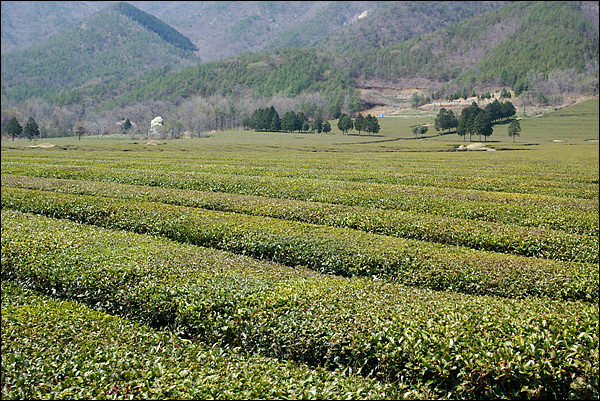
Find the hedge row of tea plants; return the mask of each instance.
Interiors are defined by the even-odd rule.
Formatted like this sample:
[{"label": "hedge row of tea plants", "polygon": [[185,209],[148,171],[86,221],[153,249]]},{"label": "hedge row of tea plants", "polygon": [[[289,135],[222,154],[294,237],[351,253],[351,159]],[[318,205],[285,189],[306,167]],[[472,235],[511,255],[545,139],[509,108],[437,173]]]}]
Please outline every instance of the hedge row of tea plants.
[{"label": "hedge row of tea plants", "polygon": [[144,186],[185,189],[246,195],[373,208],[390,209],[456,218],[477,220],[557,230],[597,237],[599,233],[598,210],[598,201],[520,194],[489,193],[469,190],[446,190],[442,188],[410,187],[397,185],[280,177],[213,174],[201,172],[176,172],[158,169],[149,170],[128,166],[121,168],[108,168],[100,166],[64,166],[3,163],[2,168],[3,174],[34,176],[49,178],[101,181]]},{"label": "hedge row of tea plants", "polygon": [[195,191],[76,180],[61,180],[3,174],[2,185],[15,187],[84,195],[95,195],[141,201],[149,201],[276,218],[337,227],[346,227],[384,235],[463,246],[476,249],[526,256],[541,257],[556,260],[590,263],[598,263],[599,247],[598,237],[572,234],[555,230],[526,228],[519,226],[437,216],[419,213],[291,200],[210,192]]},{"label": "hedge row of tea plants", "polygon": [[[183,339],[171,332],[158,330],[134,323],[122,318],[92,310],[78,302],[58,300],[39,294],[2,280],[2,399],[269,399],[364,399],[397,398],[391,385],[356,376],[347,376],[322,369],[287,363],[257,355],[248,356],[241,350],[229,350]],[[418,399],[419,393],[414,390],[407,395]]]},{"label": "hedge row of tea plants", "polygon": [[211,175],[239,175],[278,178],[301,178],[314,180],[347,181],[362,183],[390,184],[435,189],[475,189],[480,191],[531,194],[598,200],[597,163],[597,151],[591,146],[551,149],[552,162],[548,163],[548,155],[542,152],[500,152],[493,155],[494,163],[490,154],[464,153],[415,152],[383,153],[350,153],[327,153],[327,158],[321,153],[292,152],[271,152],[244,150],[242,155],[238,151],[226,152],[200,148],[196,153],[181,149],[147,149],[128,147],[129,152],[94,151],[94,161],[78,152],[42,151],[31,153],[14,152],[3,158],[12,163],[41,164],[47,163],[81,167],[93,165],[97,162],[112,168],[135,168],[151,172],[157,169],[174,172],[178,175],[205,173]]},{"label": "hedge row of tea plants", "polygon": [[598,304],[537,298],[521,300],[430,291],[404,287],[368,278],[325,276],[300,268],[294,269],[230,254],[172,242],[165,239],[90,226],[2,209],[2,278],[44,293],[78,300],[91,306],[157,326],[165,327],[194,340],[300,362],[370,377],[392,383],[401,393],[415,388],[423,398],[598,398]]},{"label": "hedge row of tea plants", "polygon": [[[544,202],[555,198],[554,203],[579,204],[587,208],[585,201],[598,200],[597,187],[593,172],[568,171],[572,164],[563,167],[558,173],[560,177],[555,185],[549,182],[545,191],[565,187],[586,187],[584,195],[555,193],[548,195],[536,193],[535,187],[541,184],[534,181],[539,172],[528,170],[523,174],[521,165],[512,166],[520,169],[511,173],[511,180],[520,180],[524,183],[517,185],[535,190],[528,198],[523,191],[513,192],[511,185],[505,188],[475,189],[471,182],[492,176],[478,165],[469,166],[469,177],[456,176],[458,172],[449,166],[441,166],[433,161],[419,166],[403,165],[401,170],[393,170],[387,165],[381,166],[371,157],[358,163],[353,159],[361,155],[343,155],[339,163],[348,165],[334,174],[328,174],[327,163],[335,163],[335,154],[328,154],[327,158],[313,156],[308,166],[297,167],[295,163],[305,163],[306,160],[295,162],[294,155],[286,154],[285,159],[277,159],[271,153],[266,160],[261,152],[241,157],[236,155],[224,165],[215,164],[216,159],[228,154],[213,153],[196,155],[186,158],[184,154],[168,155],[161,153],[152,155],[136,152],[121,153],[117,156],[113,153],[95,153],[93,161],[88,155],[82,156],[76,153],[29,154],[25,155],[6,152],[2,162],[2,167],[13,174],[38,173],[50,176],[54,174],[87,174],[104,172],[110,175],[118,176],[130,171],[137,175],[163,181],[171,176],[180,177],[193,176],[197,177],[212,176],[227,181],[226,177],[237,177],[250,180],[255,179],[295,180],[306,183],[328,183],[334,188],[359,189],[373,185],[384,190],[397,187],[416,195],[420,193],[431,196],[439,196],[486,201],[509,199],[522,199],[527,202]],[[421,185],[410,177],[433,181]],[[385,178],[390,172],[396,179]],[[497,170],[490,174],[497,175]],[[408,182],[402,177],[409,177]],[[369,171],[364,178],[365,170]]]},{"label": "hedge row of tea plants", "polygon": [[452,289],[459,292],[515,297],[537,296],[598,302],[599,272],[596,264],[557,261],[502,254],[368,233],[346,228],[331,227],[278,219],[147,202],[138,202],[98,196],[76,195],[9,187],[2,187],[2,209],[12,209],[41,214],[111,228],[162,236],[181,242],[210,247],[270,260],[291,266],[303,265],[320,272],[348,276],[371,276],[419,287],[435,289]]},{"label": "hedge row of tea plants", "polygon": [[[474,189],[487,192],[527,193],[539,195],[546,194],[563,197],[578,197],[586,199],[598,199],[598,194],[593,192],[597,185],[592,169],[581,167],[586,162],[579,162],[579,166],[574,166],[572,161],[561,169],[556,169],[555,165],[548,166],[515,164],[512,156],[499,165],[486,166],[485,161],[464,159],[459,157],[458,164],[448,163],[439,154],[431,155],[421,151],[418,155],[419,163],[402,157],[395,160],[388,159],[388,163],[375,161],[372,154],[360,155],[328,155],[327,161],[323,161],[323,157],[316,156],[300,157],[296,154],[287,153],[279,158],[257,152],[252,159],[226,156],[220,163],[212,157],[200,161],[202,168],[193,170],[214,174],[228,174],[252,176],[289,177],[323,180],[415,186],[422,188],[451,189]],[[183,172],[190,170],[190,166],[198,162],[198,158],[188,159],[189,163],[161,158],[165,164],[164,170]],[[148,158],[141,160],[136,157],[136,167],[151,170],[155,168],[155,160]],[[460,171],[461,165],[466,171]],[[580,152],[579,157],[584,158]],[[393,168],[390,164],[398,166]]]}]

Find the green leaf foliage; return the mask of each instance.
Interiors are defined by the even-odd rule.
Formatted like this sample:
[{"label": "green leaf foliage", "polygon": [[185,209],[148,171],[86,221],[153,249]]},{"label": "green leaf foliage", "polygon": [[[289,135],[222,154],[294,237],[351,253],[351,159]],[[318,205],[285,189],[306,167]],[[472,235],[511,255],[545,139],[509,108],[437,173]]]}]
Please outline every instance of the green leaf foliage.
[{"label": "green leaf foliage", "polygon": [[533,257],[542,257],[557,260],[598,263],[598,238],[591,236],[566,233],[562,231],[539,228],[526,228],[513,224],[505,224],[437,216],[423,213],[394,211],[362,207],[268,198],[255,196],[138,186],[110,183],[100,183],[87,181],[44,179],[3,174],[1,185],[85,195],[99,195],[139,201],[141,200],[276,218],[337,227],[345,227],[373,233],[440,243],[465,246],[472,248]]},{"label": "green leaf foliage", "polygon": [[43,191],[4,187],[2,193],[2,208],[12,209],[68,219],[104,227],[162,236],[181,242],[226,250],[292,266],[303,265],[320,272],[352,276],[372,276],[423,288],[448,289],[467,293],[517,297],[538,296],[565,299],[598,300],[598,267],[591,264],[562,262],[491,253],[483,251],[386,236],[342,228],[313,225],[305,223],[147,202],[135,202],[96,196],[62,194]]},{"label": "green leaf foliage", "polygon": [[[320,275],[302,268],[290,268],[156,238],[11,211],[2,208],[2,278],[54,296],[76,299],[95,308],[182,333],[193,340],[219,347],[224,346],[343,371],[347,374],[359,374],[392,383],[397,392],[384,393],[389,399],[403,393],[408,398],[497,398],[593,398],[598,396],[598,303],[553,301],[544,298],[519,300],[412,289],[366,278],[344,278]],[[3,297],[3,347],[14,345],[11,319],[19,319],[24,328],[18,334],[49,336],[48,329],[55,333],[52,352],[64,352],[64,344],[70,344],[67,355],[76,355],[71,365],[58,364],[69,381],[79,363],[96,363],[98,359],[76,357],[80,343],[109,341],[104,334],[122,320],[109,318],[104,329],[97,328],[93,313],[76,327],[91,327],[79,333],[70,325],[70,306],[47,301],[19,309]],[[118,390],[145,371],[151,387],[161,377],[179,391],[178,375],[151,371],[163,367],[166,372],[182,372],[187,364],[203,369],[204,358],[186,358],[187,352],[199,352],[186,346],[171,352],[171,343],[182,345],[185,341],[161,339],[166,350],[146,351],[154,342],[152,333],[133,342],[119,341],[116,355],[152,363],[129,374],[127,362]],[[27,310],[42,311],[49,302],[63,312],[55,329],[49,324],[56,319],[29,319]],[[11,347],[8,359],[3,349],[3,369],[19,360]],[[88,379],[106,383],[101,369]],[[35,372],[47,365],[32,358],[19,363],[35,362]],[[255,373],[251,358],[247,368],[246,375]],[[206,377],[190,370],[190,379]],[[18,349],[35,350],[35,342],[25,349],[20,341]],[[258,385],[271,376],[257,375]],[[234,387],[238,376],[226,377]],[[359,391],[371,392],[373,382]],[[102,348],[92,347],[101,360]],[[343,381],[348,387],[352,392],[352,381]],[[232,353],[219,361],[237,357]],[[28,329],[31,322],[40,328]],[[129,354],[133,347],[142,351]]]},{"label": "green leaf foliage", "polygon": [[228,350],[181,338],[172,332],[156,329],[90,309],[76,301],[57,300],[22,288],[10,282],[2,281],[2,399],[9,399],[292,399],[337,399],[344,398],[377,399],[395,396],[391,385],[381,384],[369,379],[300,366],[256,355],[249,356],[241,349]]},{"label": "green leaf foliage", "polygon": [[[429,175],[407,170],[403,175],[390,174],[380,169],[368,170],[332,170],[324,167],[314,170],[309,162],[310,173],[304,167],[297,170],[261,167],[262,160],[256,155],[256,166],[224,163],[209,169],[203,165],[191,172],[188,167],[164,161],[162,170],[157,170],[158,161],[133,161],[135,169],[109,159],[101,163],[77,162],[70,158],[59,158],[55,152],[49,161],[44,155],[39,162],[32,165],[18,157],[2,163],[3,174],[109,182],[156,187],[195,190],[288,199],[350,206],[375,207],[382,209],[432,214],[438,216],[484,221],[538,228],[546,228],[597,237],[599,232],[598,211],[598,189],[593,170],[584,178],[573,180],[573,175],[584,174],[589,167],[565,173],[550,166],[550,170],[535,178],[530,175],[519,175],[509,167],[503,175],[496,170],[469,163],[464,175],[459,175],[462,170],[450,170],[443,174],[437,171],[447,161],[419,154],[419,160],[423,159],[434,170]],[[276,159],[276,163],[296,165],[304,160],[288,156]],[[355,163],[364,162],[361,156]],[[582,157],[582,152],[576,152],[578,157]],[[268,157],[270,163],[275,156]]]}]

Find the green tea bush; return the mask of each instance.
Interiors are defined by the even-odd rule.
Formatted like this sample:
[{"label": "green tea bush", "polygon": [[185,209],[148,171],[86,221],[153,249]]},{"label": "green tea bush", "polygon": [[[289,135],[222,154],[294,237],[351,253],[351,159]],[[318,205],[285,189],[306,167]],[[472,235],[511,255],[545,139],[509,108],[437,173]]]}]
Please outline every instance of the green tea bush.
[{"label": "green tea bush", "polygon": [[591,263],[598,263],[599,247],[598,237],[566,233],[561,231],[538,228],[532,228],[474,220],[443,217],[420,213],[290,200],[231,194],[128,185],[75,180],[60,180],[6,175],[2,175],[2,185],[67,193],[113,197],[138,201],[148,201],[277,218],[323,225],[352,228],[373,233],[467,247],[516,255],[540,257],[558,260]]},{"label": "green tea bush", "polygon": [[400,394],[414,394],[416,398],[598,398],[598,304],[536,298],[519,300],[408,288],[368,278],[324,276],[301,268],[291,268],[216,251],[176,243],[165,239],[111,230],[2,209],[2,278],[45,293],[79,300],[96,308],[162,327],[199,341],[295,361],[375,378],[394,384]]},{"label": "green tea bush", "polygon": [[[69,174],[65,170],[72,169],[71,174],[85,174],[100,168],[114,178],[128,179],[128,173],[136,172],[136,178],[164,182],[172,178],[179,183],[193,184],[191,180],[226,186],[234,179],[249,184],[260,181],[284,182],[335,188],[358,189],[372,186],[379,189],[405,187],[409,191],[422,190],[427,194],[434,192],[441,196],[456,194],[492,198],[495,194],[500,199],[522,194],[556,198],[555,203],[570,200],[598,200],[598,145],[511,145],[509,151],[493,152],[439,152],[440,148],[456,147],[456,145],[431,142],[429,147],[412,141],[402,145],[397,142],[388,149],[357,145],[355,150],[336,146],[333,152],[304,152],[270,146],[255,150],[247,147],[207,146],[206,141],[185,141],[169,142],[155,149],[119,141],[108,145],[86,144],[94,150],[92,159],[84,144],[78,151],[65,153],[49,151],[30,152],[10,151],[3,153],[3,171],[9,167],[31,172],[35,169],[46,173]],[[283,137],[276,135],[261,140],[282,142]],[[439,151],[431,152],[430,146]],[[247,138],[246,133],[240,132],[243,137]]]},{"label": "green tea bush", "polygon": [[496,295],[508,297],[542,296],[564,299],[579,299],[598,302],[598,268],[592,264],[564,262],[507,255],[367,233],[350,229],[322,226],[290,221],[147,202],[137,202],[94,196],[73,195],[7,187],[2,188],[2,209],[8,208],[112,228],[167,237],[176,241],[226,250],[292,266],[303,265],[323,273],[340,274],[347,276],[372,276],[414,286],[435,289],[449,289],[467,293]]},{"label": "green tea bush", "polygon": [[174,172],[167,168],[139,169],[136,165],[119,168],[106,168],[97,163],[93,166],[65,166],[4,163],[2,169],[4,174],[29,175],[50,178],[98,181],[155,187],[185,189],[246,195],[373,208],[390,209],[456,218],[511,224],[527,227],[551,229],[598,237],[599,231],[597,198],[593,200],[514,193],[504,193],[438,187],[427,187],[331,180],[291,177],[249,176],[241,174],[220,174],[201,172]]},{"label": "green tea bush", "polygon": [[[90,309],[77,302],[56,300],[24,289],[12,283],[2,281],[2,399],[376,399],[397,397],[394,387],[370,379],[342,374],[254,355],[250,356],[240,349],[228,350],[180,338],[171,332],[158,330]],[[419,394],[415,389],[411,394],[417,399]]]}]

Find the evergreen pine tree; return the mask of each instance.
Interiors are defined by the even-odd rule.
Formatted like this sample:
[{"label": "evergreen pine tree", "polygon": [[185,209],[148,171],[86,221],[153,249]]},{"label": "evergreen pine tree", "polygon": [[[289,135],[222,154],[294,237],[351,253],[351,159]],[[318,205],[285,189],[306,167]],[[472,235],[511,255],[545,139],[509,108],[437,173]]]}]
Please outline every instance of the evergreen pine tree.
[{"label": "evergreen pine tree", "polygon": [[365,130],[371,134],[376,134],[380,131],[380,126],[376,117],[368,115],[366,120],[365,121]]},{"label": "evergreen pine tree", "polygon": [[279,115],[273,106],[271,106],[270,110],[269,108],[270,123],[266,129],[273,132],[277,132],[281,130],[281,121]]},{"label": "evergreen pine tree", "polygon": [[478,113],[473,122],[473,132],[479,135],[479,143],[481,139],[482,134],[487,142],[487,137],[491,135],[493,131],[492,126],[492,119],[487,111],[482,111]]},{"label": "evergreen pine tree", "polygon": [[34,139],[35,137],[40,135],[39,128],[33,117],[30,117],[25,127],[23,132],[26,137],[30,140]]},{"label": "evergreen pine tree", "polygon": [[8,126],[7,124],[6,132],[11,136],[13,141],[14,141],[15,137],[16,137],[20,136],[23,131],[23,129],[16,118],[17,117],[13,117],[9,122]]},{"label": "evergreen pine tree", "polygon": [[459,120],[457,128],[457,133],[465,139],[467,134],[470,136],[470,141],[473,133],[475,133],[474,128],[474,121],[476,116],[483,111],[475,101],[471,105],[462,110]]},{"label": "evergreen pine tree", "polygon": [[316,117],[312,125],[313,131],[316,131],[317,133],[321,133],[323,129],[323,121],[321,117],[319,116],[320,117]]},{"label": "evergreen pine tree", "polygon": [[358,132],[360,136],[360,132],[364,130],[365,128],[365,121],[363,116],[361,115],[363,114],[358,113],[354,121],[354,127]]},{"label": "evergreen pine tree", "polygon": [[341,132],[342,131],[346,136],[348,132],[348,131],[354,128],[354,123],[353,121],[347,114],[343,113],[340,117],[337,125]]}]

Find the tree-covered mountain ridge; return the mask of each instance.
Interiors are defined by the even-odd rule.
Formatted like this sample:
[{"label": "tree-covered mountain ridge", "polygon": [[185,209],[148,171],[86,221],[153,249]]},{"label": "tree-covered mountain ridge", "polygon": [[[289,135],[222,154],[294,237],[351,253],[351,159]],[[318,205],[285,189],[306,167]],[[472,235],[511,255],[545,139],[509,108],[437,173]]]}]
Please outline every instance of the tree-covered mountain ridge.
[{"label": "tree-covered mountain ridge", "polygon": [[[466,87],[481,92],[494,88],[508,87],[519,93],[532,89],[541,90],[553,85],[563,86],[552,91],[554,95],[574,91],[597,94],[598,78],[598,29],[582,11],[582,5],[574,2],[515,2],[476,17],[394,45],[377,47],[362,45],[357,41],[354,48],[336,46],[329,41],[323,45],[329,49],[295,48],[235,57],[220,63],[211,63],[174,73],[168,78],[158,78],[147,85],[143,84],[134,89],[138,99],[161,93],[176,97],[184,92],[186,97],[196,93],[194,88],[182,83],[195,81],[192,77],[200,70],[213,70],[213,78],[201,80],[200,86],[210,81],[215,90],[200,90],[200,94],[229,93],[240,87],[249,88],[255,94],[270,96],[279,93],[294,96],[305,90],[314,90],[318,87],[346,89],[350,87],[362,88],[367,87],[428,89],[434,97],[444,97]],[[256,66],[262,66],[258,79]],[[306,58],[312,58],[314,63],[308,63]]]},{"label": "tree-covered mountain ridge", "polygon": [[33,97],[43,97],[50,100],[59,93],[90,84],[115,82],[160,68],[166,67],[179,69],[200,63],[200,59],[192,51],[193,44],[181,34],[154,17],[126,3],[116,3],[95,13],[78,24],[56,34],[43,43],[23,51],[2,54],[2,94],[12,99],[22,100]]},{"label": "tree-covered mountain ridge", "polygon": [[[174,26],[194,37],[194,43],[160,20],[128,3],[122,2],[109,5],[69,29],[30,49],[15,53],[3,53],[3,93],[13,99],[20,100],[33,96],[43,96],[55,88],[70,89],[89,83],[110,81],[111,74],[105,71],[119,59],[131,58],[129,49],[117,48],[122,44],[114,42],[113,38],[121,36],[129,27],[117,27],[108,15],[117,12],[128,17],[177,47],[194,50],[204,61],[251,52],[259,52],[264,48],[274,49],[305,46],[321,48],[316,42],[322,42],[324,50],[328,51],[326,38],[334,32],[343,32],[339,39],[369,38],[369,45],[377,48],[428,32],[439,27],[494,9],[507,2],[428,2],[436,7],[415,8],[412,2],[335,2],[132,2],[165,18]],[[168,65],[173,70],[181,69],[181,63],[166,60],[153,49],[127,63],[118,65],[123,78],[148,72]],[[59,2],[53,10],[51,2],[43,2],[43,12],[56,18],[33,19],[37,24],[19,24],[20,29],[29,29],[73,12],[80,4]],[[20,2],[3,2],[3,42],[10,27],[14,25],[11,10],[24,6]],[[82,26],[102,32],[106,38],[82,35],[77,28]],[[62,61],[72,70],[58,72],[51,66]],[[84,50],[90,53],[90,43],[99,42],[91,54],[79,54]],[[100,6],[97,2],[82,2],[89,5],[87,11]],[[31,85],[27,84],[31,71],[37,78]],[[98,48],[111,52],[109,57],[98,52]],[[92,64],[102,64],[100,72]],[[29,19],[30,13],[21,19]]]},{"label": "tree-covered mountain ridge", "polygon": [[[396,1],[210,1],[197,2],[182,1],[131,1],[126,3],[163,21],[188,38],[198,49],[198,55],[205,61],[217,61],[246,52],[258,52],[274,48],[309,46],[319,41],[326,42],[336,32],[343,33],[334,42],[345,40],[353,41],[356,36],[369,38],[371,45],[380,46],[398,42],[489,11],[509,2],[503,1],[448,1],[426,2]],[[47,1],[42,3],[2,1],[2,53],[23,50],[46,40],[53,34],[60,32],[70,25],[77,24],[101,9],[111,6],[112,2],[91,1],[73,2]],[[356,27],[353,33],[350,27]]]},{"label": "tree-covered mountain ridge", "polygon": [[[418,80],[437,90],[444,84],[453,83],[474,86],[527,86],[526,75],[531,72],[547,75],[556,71],[574,70],[579,74],[593,75],[598,63],[598,28],[593,24],[594,14],[592,2],[516,2],[499,6],[479,15],[391,45],[384,45],[397,39],[397,33],[389,34],[391,23],[382,16],[406,15],[407,9],[419,16],[453,10],[458,15],[464,8],[452,9],[457,2],[416,2],[408,7],[402,2],[384,2],[379,8],[363,13],[363,17],[344,27],[337,33],[318,39],[311,45],[329,53],[342,61],[335,66],[353,77],[356,86],[373,86],[373,81],[385,86],[398,86],[398,82],[408,82],[413,85]],[[117,3],[115,9],[138,10],[127,3]],[[293,47],[302,43],[288,40],[281,42]],[[427,22],[440,22],[432,17]],[[276,37],[286,36],[277,32]],[[402,3],[403,9],[396,3]]]},{"label": "tree-covered mountain ridge", "polygon": [[[353,60],[355,70],[361,72],[362,79],[385,80],[392,81],[398,78],[423,78],[434,82],[445,83],[455,80],[460,83],[476,86],[512,86],[525,79],[526,75],[531,72],[547,75],[557,71],[574,70],[578,73],[597,76],[598,66],[598,4],[592,5],[582,2],[515,2],[482,15],[394,45],[363,52]],[[591,14],[583,11],[592,8]]]},{"label": "tree-covered mountain ridge", "polygon": [[125,2],[119,2],[114,6],[117,11],[143,26],[156,34],[168,43],[185,50],[195,51],[199,49],[186,37],[176,30],[159,19]]},{"label": "tree-covered mountain ridge", "polygon": [[[323,118],[329,118],[340,110],[349,114],[390,100],[384,96],[365,98],[365,89],[374,90],[419,91],[424,99],[441,99],[462,94],[482,93],[507,87],[515,94],[540,102],[558,102],[563,95],[574,93],[598,96],[598,4],[594,2],[552,2],[488,2],[486,12],[463,12],[473,4],[466,2],[372,2],[374,6],[351,20],[337,21],[340,28],[323,37],[299,36],[297,30],[279,31],[274,34],[286,46],[258,52],[244,52],[220,61],[200,62],[191,58],[190,53],[161,40],[161,45],[190,65],[185,67],[184,62],[156,64],[146,46],[137,41],[136,50],[145,50],[140,67],[127,74],[117,68],[109,73],[100,74],[93,70],[85,76],[91,66],[110,66],[113,59],[87,59],[81,68],[72,68],[83,75],[71,88],[64,82],[53,91],[35,81],[44,78],[44,67],[54,64],[31,50],[2,55],[3,115],[6,103],[17,104],[22,86],[39,89],[39,93],[20,95],[20,99],[41,98],[57,107],[93,114],[132,110],[148,116],[137,118],[138,122],[154,114],[176,112],[189,108],[209,116],[228,108],[231,114],[250,113],[255,109],[279,102],[281,109],[289,109],[292,102],[305,108],[316,107]],[[104,8],[78,27],[93,25],[98,22],[100,31],[120,20],[129,29],[134,26],[159,41],[159,36],[122,15],[99,19]],[[337,10],[341,14],[346,2],[335,2],[337,8],[323,8],[296,26],[305,29],[317,29],[314,21]],[[404,32],[394,26],[391,16],[405,16],[412,12],[408,24],[415,27]],[[414,19],[428,15],[429,29],[420,28]],[[5,68],[5,61],[13,54],[21,55],[10,70]],[[456,10],[455,20],[435,16]],[[62,45],[56,36],[46,43]],[[137,54],[126,67],[137,66]],[[404,27],[407,22],[399,18],[397,25]],[[56,74],[64,80],[67,74]],[[11,84],[8,77],[16,75]],[[433,31],[437,21],[441,26]],[[83,48],[81,42],[73,48]]]}]

